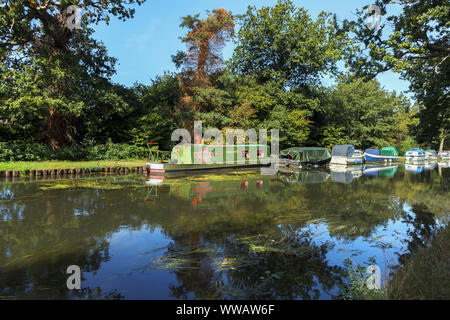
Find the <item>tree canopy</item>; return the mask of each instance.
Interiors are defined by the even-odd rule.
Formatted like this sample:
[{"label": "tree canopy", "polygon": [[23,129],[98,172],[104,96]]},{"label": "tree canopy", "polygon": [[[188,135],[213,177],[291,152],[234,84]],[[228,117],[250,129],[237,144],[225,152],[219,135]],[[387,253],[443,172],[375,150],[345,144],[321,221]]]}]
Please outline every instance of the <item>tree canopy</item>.
[{"label": "tree canopy", "polygon": [[[397,1],[398,5],[392,12],[393,1],[377,0],[384,22],[376,29],[367,27],[367,6],[358,10],[357,20],[340,22],[331,12],[321,12],[315,17],[289,0],[279,0],[274,6],[250,7],[244,13],[234,14],[223,8],[212,9],[202,17],[200,13],[182,17],[180,27],[186,32],[180,39],[186,46],[186,51],[175,52],[172,59],[179,71],[156,76],[148,85],[138,83],[131,87],[113,83],[110,78],[115,72],[116,59],[110,56],[102,42],[94,38],[92,26],[100,22],[107,23],[113,17],[122,20],[133,19],[136,7],[145,1],[81,1],[22,1],[2,1],[0,7],[0,142],[45,143],[56,149],[66,146],[79,145],[89,146],[108,143],[127,143],[142,147],[148,141],[157,142],[162,149],[170,150],[174,144],[171,140],[171,130],[181,127],[191,130],[194,120],[202,120],[204,130],[214,127],[226,132],[229,128],[280,129],[280,147],[309,146],[322,146],[330,148],[337,144],[349,143],[361,148],[395,146],[402,152],[411,147],[435,148],[448,146],[449,113],[448,4],[438,1]],[[391,92],[374,79],[376,75],[391,69],[410,82],[416,101],[409,101],[404,95]],[[72,29],[73,13],[69,8],[73,4],[84,10],[80,23]],[[236,47],[229,61],[223,59],[223,48],[232,41]]]},{"label": "tree canopy", "polygon": [[372,78],[379,73],[390,70],[400,73],[403,78],[409,81],[410,87],[421,107],[419,114],[420,121],[417,137],[418,141],[429,146],[443,148],[450,126],[450,39],[449,35],[450,21],[450,4],[444,1],[394,0],[378,0],[374,2],[380,9],[384,22],[379,28],[371,29],[366,26],[366,20],[369,14],[367,6],[357,11],[359,18],[355,21],[346,21],[346,28],[352,31],[361,46],[350,58],[351,69],[360,76],[367,78]]}]

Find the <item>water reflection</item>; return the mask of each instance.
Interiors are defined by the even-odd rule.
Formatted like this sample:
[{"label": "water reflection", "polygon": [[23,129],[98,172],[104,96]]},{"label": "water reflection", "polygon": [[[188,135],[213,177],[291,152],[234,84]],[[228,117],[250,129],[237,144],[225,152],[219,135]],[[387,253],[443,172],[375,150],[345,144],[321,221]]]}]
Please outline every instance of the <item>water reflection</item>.
[{"label": "water reflection", "polygon": [[414,164],[406,163],[405,166],[405,170],[412,173],[420,173],[424,171],[425,169],[425,164]]},{"label": "water reflection", "polygon": [[331,180],[335,182],[346,184],[348,184],[352,183],[353,179],[356,179],[361,177],[363,173],[363,170],[364,166],[362,165],[349,166],[335,165],[330,165],[331,176]]},{"label": "water reflection", "polygon": [[398,165],[390,165],[382,166],[370,165],[366,165],[364,168],[364,175],[374,177],[392,177],[397,173],[398,169]]},{"label": "water reflection", "polygon": [[[259,175],[259,171],[242,171],[212,175],[184,175],[144,178],[139,176],[97,177],[75,180],[0,182],[0,296],[5,298],[114,299],[131,298],[174,299],[304,299],[335,298],[343,278],[342,261],[350,256],[361,262],[374,255],[385,273],[388,263],[401,261],[408,251],[424,243],[441,220],[449,216],[449,170],[441,167],[413,174],[398,166],[359,166],[355,168],[331,168],[327,170],[294,171],[271,177]],[[67,265],[79,265],[83,271],[82,291],[72,291],[65,288]]]}]

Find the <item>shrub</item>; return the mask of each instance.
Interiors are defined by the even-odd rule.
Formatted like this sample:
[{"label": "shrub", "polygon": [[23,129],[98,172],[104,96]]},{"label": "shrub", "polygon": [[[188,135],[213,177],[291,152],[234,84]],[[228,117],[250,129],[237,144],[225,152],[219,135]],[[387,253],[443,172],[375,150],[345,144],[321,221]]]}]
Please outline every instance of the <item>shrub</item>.
[{"label": "shrub", "polygon": [[35,143],[10,143],[0,142],[0,162],[25,161],[47,161],[52,160],[75,161],[123,160],[126,159],[145,159],[148,155],[148,151],[146,147],[126,144],[117,144],[109,143],[92,147],[80,145],[75,145],[69,146],[56,150],[52,150],[49,146]]}]

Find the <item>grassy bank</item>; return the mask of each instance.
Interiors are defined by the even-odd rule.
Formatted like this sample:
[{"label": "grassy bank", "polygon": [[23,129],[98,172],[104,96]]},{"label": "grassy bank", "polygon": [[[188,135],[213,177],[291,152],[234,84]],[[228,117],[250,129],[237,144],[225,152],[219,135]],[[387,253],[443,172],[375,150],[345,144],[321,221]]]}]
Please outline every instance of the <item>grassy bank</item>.
[{"label": "grassy bank", "polygon": [[111,167],[136,167],[145,165],[145,160],[124,160],[120,161],[81,161],[77,162],[71,161],[53,161],[31,162],[0,162],[0,171],[20,171],[33,170],[56,169],[93,169]]},{"label": "grassy bank", "polygon": [[[0,171],[25,171],[30,170],[59,169],[78,169],[76,168],[92,169],[110,167],[134,167],[141,166],[145,165],[145,160],[140,160],[130,159],[132,160],[109,161],[105,160],[95,161],[22,161],[0,162]],[[400,157],[399,160],[401,162],[405,162],[404,158]]]},{"label": "grassy bank", "polygon": [[[383,288],[376,290],[369,289],[366,284],[367,278],[365,267],[360,265],[354,266],[350,262],[346,267],[347,277],[350,281],[349,285],[341,288],[341,299],[366,300],[376,300],[380,299],[399,300],[445,300],[450,299],[450,224],[447,227],[440,229],[430,242],[429,246],[421,247],[411,254],[406,260],[404,264],[399,266],[386,282]],[[377,264],[374,260],[372,262],[368,264]]]},{"label": "grassy bank", "polygon": [[404,265],[395,273],[386,286],[386,292],[389,299],[414,300],[450,299],[450,224],[448,226],[440,230],[438,234],[431,240],[430,246],[420,248],[409,257]]}]

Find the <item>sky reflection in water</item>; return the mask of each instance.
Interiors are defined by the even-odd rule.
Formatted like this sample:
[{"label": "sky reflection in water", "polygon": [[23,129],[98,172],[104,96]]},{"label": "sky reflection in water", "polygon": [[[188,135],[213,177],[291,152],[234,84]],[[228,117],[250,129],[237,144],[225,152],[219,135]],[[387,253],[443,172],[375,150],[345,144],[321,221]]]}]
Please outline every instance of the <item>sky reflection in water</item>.
[{"label": "sky reflection in water", "polygon": [[[242,171],[214,174],[168,176],[164,181],[147,181],[141,176],[92,177],[41,181],[0,181],[0,296],[4,298],[117,299],[334,299],[345,274],[341,264],[346,257],[362,264],[374,256],[385,278],[389,265],[398,264],[410,250],[426,241],[436,227],[447,222],[450,215],[449,179],[450,173],[448,166],[400,166],[380,169],[372,166],[339,169],[293,172],[272,177],[259,175],[259,171]],[[80,265],[83,274],[82,289],[74,292],[66,288],[66,268],[72,264]]]}]

